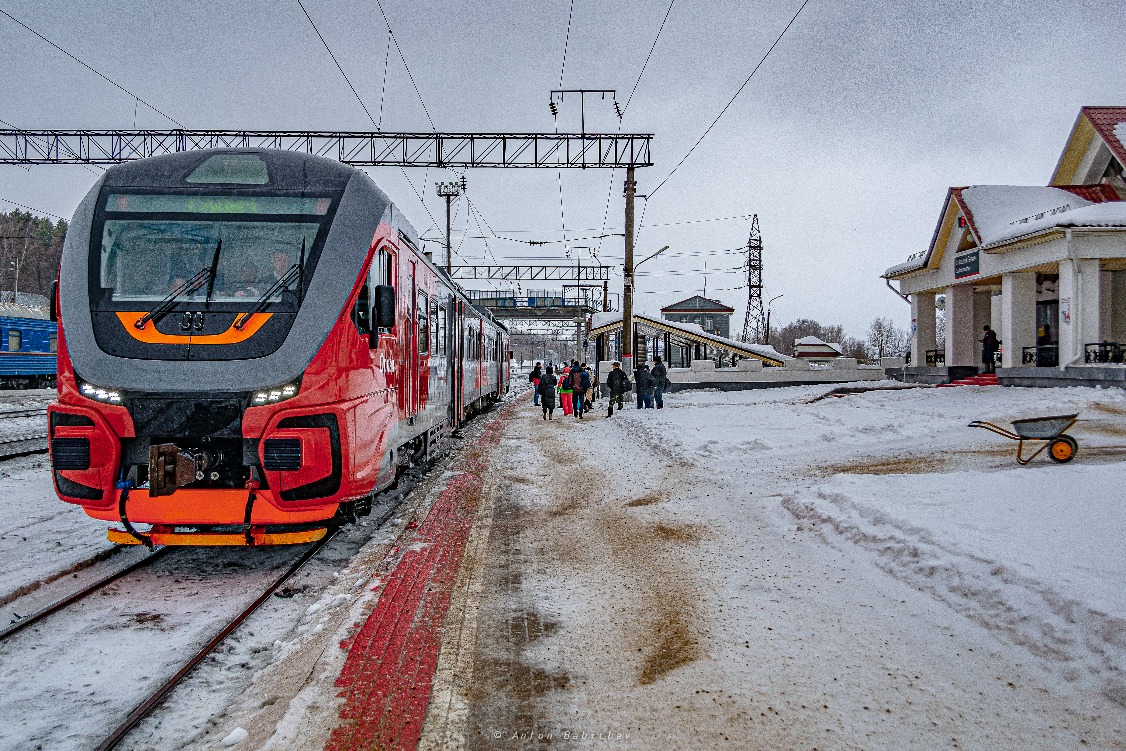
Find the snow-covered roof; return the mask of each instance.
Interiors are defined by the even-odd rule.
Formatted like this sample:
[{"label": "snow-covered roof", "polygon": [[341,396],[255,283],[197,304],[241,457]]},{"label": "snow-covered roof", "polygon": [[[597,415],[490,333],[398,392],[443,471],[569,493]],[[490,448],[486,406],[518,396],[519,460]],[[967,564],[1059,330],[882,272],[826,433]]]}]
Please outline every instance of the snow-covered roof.
[{"label": "snow-covered roof", "polygon": [[1100,185],[1055,187],[1035,186],[981,185],[950,188],[947,203],[929,248],[912,256],[905,262],[887,269],[884,276],[890,278],[926,267],[944,239],[942,228],[953,208],[966,218],[966,224],[980,248],[990,248],[1049,229],[1072,227],[1126,227],[1126,202],[1120,201],[1109,187]]},{"label": "snow-covered roof", "polygon": [[[654,318],[641,314],[633,314],[634,323],[645,323],[658,328],[662,327],[680,331],[698,338],[705,339],[720,347],[739,352],[745,352],[764,359],[781,363],[795,358],[782,354],[769,345],[752,344],[716,335],[706,331],[699,324],[677,322]],[[619,312],[593,313],[591,325],[592,333],[597,329],[621,325],[622,314]]]}]

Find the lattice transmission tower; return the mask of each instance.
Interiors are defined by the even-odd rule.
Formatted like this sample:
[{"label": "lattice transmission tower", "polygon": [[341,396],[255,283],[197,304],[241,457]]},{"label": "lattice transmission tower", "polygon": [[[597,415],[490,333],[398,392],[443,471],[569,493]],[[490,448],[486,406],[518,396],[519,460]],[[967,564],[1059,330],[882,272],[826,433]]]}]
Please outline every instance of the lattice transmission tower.
[{"label": "lattice transmission tower", "polygon": [[747,276],[748,298],[745,318],[741,340],[748,343],[762,343],[765,337],[765,314],[762,296],[762,242],[757,213],[753,218],[747,246]]}]

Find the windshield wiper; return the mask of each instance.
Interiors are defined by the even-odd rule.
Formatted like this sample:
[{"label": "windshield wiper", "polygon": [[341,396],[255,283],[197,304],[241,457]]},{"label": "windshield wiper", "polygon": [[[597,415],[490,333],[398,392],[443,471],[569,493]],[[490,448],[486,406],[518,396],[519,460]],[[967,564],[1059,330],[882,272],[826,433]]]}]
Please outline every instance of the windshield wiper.
[{"label": "windshield wiper", "polygon": [[298,299],[300,304],[304,277],[305,246],[305,237],[302,241],[299,262],[293,265],[264,293],[259,297],[250,311],[241,315],[234,323],[234,329],[241,331],[252,317],[266,308],[269,304],[269,299],[280,291],[287,290],[294,279],[299,280]]},{"label": "windshield wiper", "polygon": [[158,305],[135,322],[133,326],[143,330],[149,321],[158,322],[178,303],[181,298],[196,291],[205,284],[208,284],[208,300],[213,292],[218,260],[222,242],[220,238],[216,246],[211,264],[201,269],[192,277],[177,287],[158,303]]}]

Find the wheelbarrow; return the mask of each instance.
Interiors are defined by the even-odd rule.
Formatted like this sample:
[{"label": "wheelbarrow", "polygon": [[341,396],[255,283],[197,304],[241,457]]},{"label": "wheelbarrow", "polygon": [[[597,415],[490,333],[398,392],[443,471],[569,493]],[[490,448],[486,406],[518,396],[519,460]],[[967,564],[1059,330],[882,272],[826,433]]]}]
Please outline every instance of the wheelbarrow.
[{"label": "wheelbarrow", "polygon": [[[1078,441],[1064,432],[1077,422],[1078,414],[1023,419],[1013,421],[1013,431],[1008,431],[990,422],[976,421],[969,423],[969,427],[985,429],[1018,442],[1017,447],[1017,462],[1022,465],[1028,464],[1045,449],[1049,449],[1049,458],[1058,463],[1065,463],[1074,458],[1078,449]],[[1022,454],[1024,441],[1045,441],[1031,456],[1024,458]]]}]

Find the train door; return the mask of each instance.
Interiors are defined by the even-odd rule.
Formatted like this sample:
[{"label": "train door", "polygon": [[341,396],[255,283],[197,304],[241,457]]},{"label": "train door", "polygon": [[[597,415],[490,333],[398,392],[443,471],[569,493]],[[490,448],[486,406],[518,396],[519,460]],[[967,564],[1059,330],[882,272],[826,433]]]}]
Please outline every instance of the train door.
[{"label": "train door", "polygon": [[415,411],[420,412],[424,411],[428,402],[429,390],[429,361],[432,354],[430,351],[431,309],[429,297],[423,289],[416,289],[415,302],[417,314],[416,319],[416,345],[415,353],[417,366],[415,388]]},{"label": "train door", "polygon": [[409,315],[410,319],[407,326],[404,357],[407,368],[406,381],[406,414],[413,418],[418,408],[418,380],[419,376],[418,355],[419,314],[425,315],[425,311],[419,311],[418,305],[417,272],[417,262],[412,259],[409,269],[410,275],[410,294]]},{"label": "train door", "polygon": [[453,426],[457,427],[461,424],[464,411],[463,401],[464,397],[464,368],[465,354],[463,344],[463,335],[464,323],[462,302],[456,298],[452,301],[451,308],[453,319],[450,329],[451,343],[451,350],[453,357],[453,378],[452,383],[454,414]]}]

